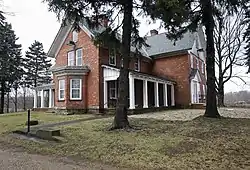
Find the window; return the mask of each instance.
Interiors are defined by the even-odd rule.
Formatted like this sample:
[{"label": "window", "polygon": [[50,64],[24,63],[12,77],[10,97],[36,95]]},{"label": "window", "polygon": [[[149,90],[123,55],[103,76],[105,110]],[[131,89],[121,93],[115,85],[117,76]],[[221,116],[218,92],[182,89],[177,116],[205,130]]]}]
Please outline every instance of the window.
[{"label": "window", "polygon": [[76,66],[82,66],[82,49],[77,49],[76,52]]},{"label": "window", "polygon": [[74,51],[70,51],[69,53],[68,51],[68,66],[74,66],[75,65],[74,56]]},{"label": "window", "polygon": [[138,58],[136,58],[135,63],[135,71],[140,71],[140,59]]},{"label": "window", "polygon": [[115,49],[111,48],[113,49],[109,50],[109,64],[112,65],[116,65],[116,56]]},{"label": "window", "polygon": [[73,31],[72,35],[73,33],[73,39],[72,37],[73,42],[77,42],[78,40],[78,32],[77,31]]},{"label": "window", "polygon": [[65,80],[63,79],[61,80],[59,80],[59,97],[58,95],[59,100],[64,100],[65,98]]},{"label": "window", "polygon": [[71,79],[70,82],[70,99],[73,100],[81,100],[81,91],[82,87],[81,89],[82,84],[82,80],[80,79]]},{"label": "window", "polygon": [[117,82],[115,81],[110,81],[109,85],[110,87],[109,86],[110,92],[109,90],[110,95],[109,93],[110,99],[117,99]]}]

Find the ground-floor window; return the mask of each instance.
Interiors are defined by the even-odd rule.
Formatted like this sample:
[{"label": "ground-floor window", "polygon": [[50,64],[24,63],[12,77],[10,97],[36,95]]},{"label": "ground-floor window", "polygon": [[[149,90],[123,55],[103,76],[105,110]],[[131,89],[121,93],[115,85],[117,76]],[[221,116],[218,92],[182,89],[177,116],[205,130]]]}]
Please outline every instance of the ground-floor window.
[{"label": "ground-floor window", "polygon": [[66,80],[63,79],[59,80],[58,84],[59,82],[59,97],[58,95],[59,100],[64,100],[65,98],[65,81]]},{"label": "ground-floor window", "polygon": [[117,99],[117,82],[115,81],[110,81],[109,84],[109,98],[112,99]]},{"label": "ground-floor window", "polygon": [[81,100],[82,98],[81,94],[82,84],[82,80],[80,79],[71,79],[70,82],[70,99],[73,100]]}]

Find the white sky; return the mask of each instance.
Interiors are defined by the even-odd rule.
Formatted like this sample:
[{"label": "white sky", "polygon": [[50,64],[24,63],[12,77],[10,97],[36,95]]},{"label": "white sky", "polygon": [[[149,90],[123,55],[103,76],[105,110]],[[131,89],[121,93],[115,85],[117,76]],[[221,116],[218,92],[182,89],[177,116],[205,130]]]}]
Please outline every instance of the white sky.
[{"label": "white sky", "polygon": [[[14,14],[6,16],[8,22],[11,23],[16,34],[19,38],[18,43],[22,44],[23,52],[24,53],[32,43],[36,40],[40,41],[44,46],[45,52],[49,51],[50,46],[54,39],[59,29],[60,25],[54,13],[48,12],[47,4],[42,3],[42,0],[3,0],[1,7],[5,12],[10,12]],[[243,78],[248,82],[247,85],[236,79],[233,81],[236,83],[230,82],[225,86],[225,92],[245,90],[250,90],[250,78]],[[157,29],[157,25],[147,25],[146,23],[142,23],[140,30],[140,35],[144,35],[149,32],[150,29]],[[250,77],[250,75],[245,75],[246,68],[239,68],[235,71],[240,72],[240,75]]]}]

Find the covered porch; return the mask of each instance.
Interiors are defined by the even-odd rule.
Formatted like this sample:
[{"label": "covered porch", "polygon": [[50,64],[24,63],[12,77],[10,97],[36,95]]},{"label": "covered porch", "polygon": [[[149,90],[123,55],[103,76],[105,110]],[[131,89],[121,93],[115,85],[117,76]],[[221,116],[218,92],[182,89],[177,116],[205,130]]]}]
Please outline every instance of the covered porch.
[{"label": "covered porch", "polygon": [[35,109],[40,108],[52,108],[54,107],[55,99],[55,93],[54,84],[47,84],[35,88],[34,91],[34,104],[33,108]]},{"label": "covered porch", "polygon": [[[174,86],[174,82],[147,74],[131,71],[130,70],[129,77],[129,97],[128,101],[129,105],[129,109],[147,108],[151,108],[166,107],[175,106]],[[119,69],[107,66],[103,66],[104,83],[103,87],[104,91],[104,108],[113,108],[116,106],[116,102],[118,95],[118,85]]]}]

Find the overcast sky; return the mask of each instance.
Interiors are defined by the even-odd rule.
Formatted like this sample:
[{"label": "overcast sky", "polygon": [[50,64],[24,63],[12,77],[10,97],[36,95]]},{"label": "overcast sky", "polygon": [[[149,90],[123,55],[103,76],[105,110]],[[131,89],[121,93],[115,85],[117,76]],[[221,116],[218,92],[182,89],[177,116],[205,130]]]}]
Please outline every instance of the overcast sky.
[{"label": "overcast sky", "polygon": [[[12,13],[12,15],[7,15],[7,21],[12,24],[14,30],[16,34],[19,38],[18,43],[22,44],[23,54],[31,44],[36,40],[42,42],[44,46],[45,52],[47,52],[51,45],[59,29],[60,25],[54,13],[48,12],[47,4],[42,3],[42,0],[2,0],[2,7],[3,11]],[[235,83],[229,82],[225,87],[225,92],[245,90],[250,90],[250,78],[245,78],[247,85],[238,80],[234,80]],[[140,35],[144,35],[149,32],[150,29],[157,28],[157,26],[153,25],[147,25],[146,23],[142,23],[140,30]],[[250,75],[245,75],[246,68],[239,68],[236,73],[240,72],[240,75],[245,76],[250,76]]]}]

